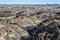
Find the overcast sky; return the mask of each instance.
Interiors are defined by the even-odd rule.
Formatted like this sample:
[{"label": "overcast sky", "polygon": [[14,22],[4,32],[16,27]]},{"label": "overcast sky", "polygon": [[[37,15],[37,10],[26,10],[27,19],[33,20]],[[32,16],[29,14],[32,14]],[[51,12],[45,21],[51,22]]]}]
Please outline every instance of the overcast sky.
[{"label": "overcast sky", "polygon": [[60,0],[0,0],[0,4],[60,4]]}]

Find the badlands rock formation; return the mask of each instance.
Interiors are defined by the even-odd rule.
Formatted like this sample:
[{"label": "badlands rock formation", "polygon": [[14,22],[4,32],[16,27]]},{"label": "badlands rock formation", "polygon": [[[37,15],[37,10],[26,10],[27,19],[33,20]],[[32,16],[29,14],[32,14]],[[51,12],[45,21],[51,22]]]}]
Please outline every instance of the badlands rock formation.
[{"label": "badlands rock formation", "polygon": [[[52,39],[50,38],[50,40],[60,40],[59,38],[60,38],[60,5],[0,5],[0,40],[49,40],[49,38],[48,37],[49,35],[52,35],[53,36],[57,35],[56,38],[54,37]],[[53,33],[52,34],[50,34],[50,30],[52,30]],[[54,29],[55,27],[57,27],[56,29]],[[49,31],[45,31],[49,29]],[[59,36],[57,34],[59,33]],[[53,28],[54,30],[51,29]],[[36,37],[33,36],[35,35]],[[45,28],[47,28],[46,30]],[[36,33],[34,34],[34,33]],[[56,34],[54,35],[54,34]],[[33,37],[31,38],[31,37]],[[40,28],[40,29],[39,28]],[[31,31],[32,30],[32,31]],[[37,30],[37,31],[36,30]],[[55,31],[54,30],[55,30]],[[57,31],[58,30],[58,31]],[[54,31],[54,32],[53,31]],[[55,33],[54,33],[55,32]],[[57,34],[56,33],[57,33]],[[31,36],[32,35],[32,36]],[[51,37],[51,36],[50,37]],[[45,38],[45,39],[44,39]]]}]

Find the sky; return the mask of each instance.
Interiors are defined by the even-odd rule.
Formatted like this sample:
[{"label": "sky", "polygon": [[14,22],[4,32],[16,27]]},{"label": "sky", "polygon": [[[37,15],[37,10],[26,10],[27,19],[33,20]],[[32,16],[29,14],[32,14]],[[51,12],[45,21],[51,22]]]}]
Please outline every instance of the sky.
[{"label": "sky", "polygon": [[0,0],[0,4],[60,4],[60,0]]}]

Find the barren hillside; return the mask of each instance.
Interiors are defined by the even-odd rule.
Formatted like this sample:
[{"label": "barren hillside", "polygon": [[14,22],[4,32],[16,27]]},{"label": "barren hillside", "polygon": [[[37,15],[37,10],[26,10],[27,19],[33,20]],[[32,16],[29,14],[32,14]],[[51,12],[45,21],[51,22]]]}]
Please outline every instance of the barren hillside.
[{"label": "barren hillside", "polygon": [[[58,29],[58,31],[60,33],[59,29],[60,30],[60,5],[0,5],[0,40],[3,39],[3,40],[48,40],[48,37],[47,37],[44,39],[44,37],[46,36],[45,34],[50,32],[50,30],[53,30],[51,28],[53,27],[54,30],[55,30],[54,32]],[[59,35],[58,37],[49,40],[60,40],[59,38],[60,38],[59,36],[60,36],[60,34]],[[30,35],[29,31],[30,32],[33,33],[33,36],[31,36],[32,34]],[[55,36],[54,34],[56,33],[52,33],[52,36]],[[36,39],[35,39],[35,37],[33,37],[34,35],[37,36]],[[55,26],[59,28],[54,29]],[[49,31],[45,31],[49,29]],[[45,28],[48,28],[48,29],[45,29]],[[43,25],[42,27],[41,25]],[[40,27],[41,29],[39,29]],[[37,30],[38,28],[39,30]],[[36,32],[36,34],[34,34]],[[37,36],[37,34],[39,35]],[[28,30],[30,30],[28,31]],[[33,30],[31,31],[31,30]],[[41,35],[43,35],[41,36]],[[37,37],[39,37],[37,38]],[[44,29],[45,29],[45,30]],[[37,31],[36,30],[37,30]],[[51,34],[50,35],[51,35]],[[57,34],[56,34],[57,35]],[[32,37],[32,38],[31,38]]]}]

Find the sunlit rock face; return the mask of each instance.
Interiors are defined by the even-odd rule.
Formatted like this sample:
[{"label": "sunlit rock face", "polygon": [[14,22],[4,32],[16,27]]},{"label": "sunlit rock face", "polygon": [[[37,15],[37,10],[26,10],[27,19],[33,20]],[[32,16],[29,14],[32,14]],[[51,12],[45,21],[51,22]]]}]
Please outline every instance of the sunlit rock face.
[{"label": "sunlit rock face", "polygon": [[[57,4],[56,6],[50,5],[51,6],[47,5],[1,5],[0,8],[0,40],[56,40],[60,40],[59,37],[60,39],[60,36],[57,35],[60,35],[60,8]],[[50,33],[51,32],[53,33]]]}]

